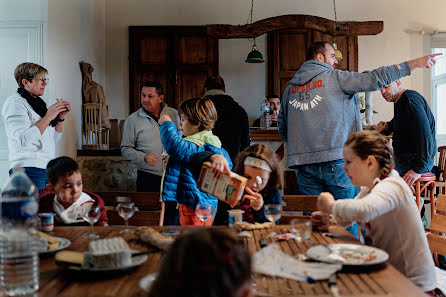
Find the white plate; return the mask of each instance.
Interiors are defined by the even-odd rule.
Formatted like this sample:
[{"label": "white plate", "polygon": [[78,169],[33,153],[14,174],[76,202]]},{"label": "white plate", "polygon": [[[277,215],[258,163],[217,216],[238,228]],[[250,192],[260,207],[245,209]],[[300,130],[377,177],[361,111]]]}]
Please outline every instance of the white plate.
[{"label": "white plate", "polygon": [[65,238],[59,237],[53,237],[60,241],[60,244],[58,248],[50,250],[43,251],[39,251],[39,255],[42,257],[50,256],[61,250],[62,250],[70,246],[71,242],[70,240]]},{"label": "white plate", "polygon": [[331,263],[341,263],[336,259],[345,259],[345,262],[342,262],[343,265],[350,265],[354,266],[365,265],[373,265],[385,262],[389,259],[389,255],[385,251],[371,246],[351,244],[330,244],[328,245],[320,245],[310,248],[307,252],[307,256],[315,260]]},{"label": "white plate", "polygon": [[145,292],[149,292],[151,286],[153,282],[156,278],[158,274],[159,273],[155,273],[157,272],[149,274],[140,280],[139,284],[140,286]]},{"label": "white plate", "polygon": [[131,258],[132,262],[130,265],[118,267],[108,268],[101,268],[87,267],[71,266],[73,265],[68,266],[68,269],[72,270],[88,272],[93,272],[114,273],[118,273],[123,272],[140,265],[145,262],[148,258],[148,256],[146,255],[140,255]]}]

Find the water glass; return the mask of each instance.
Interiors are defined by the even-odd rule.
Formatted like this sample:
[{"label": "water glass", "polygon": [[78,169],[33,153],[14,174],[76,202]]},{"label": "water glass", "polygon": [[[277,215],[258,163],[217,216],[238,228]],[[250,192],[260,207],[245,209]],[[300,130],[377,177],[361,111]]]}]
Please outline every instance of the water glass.
[{"label": "water glass", "polygon": [[98,236],[100,235],[94,234],[94,225],[99,219],[101,215],[101,211],[99,207],[92,206],[89,210],[84,213],[83,216],[84,221],[88,222],[91,226],[91,233],[84,236],[86,238],[92,239],[96,239],[100,237]]},{"label": "water glass", "polygon": [[128,219],[132,217],[134,214],[135,210],[135,206],[133,202],[122,202],[118,204],[116,208],[118,212],[119,216],[121,216],[125,221],[125,229],[120,231],[121,235],[123,233],[133,233],[135,232],[129,229],[128,228]]},{"label": "water glass", "polygon": [[295,239],[300,243],[310,237],[312,230],[312,224],[310,215],[305,217],[297,218],[291,220],[290,225],[290,231],[294,236]]},{"label": "water glass", "polygon": [[197,204],[196,209],[196,214],[199,219],[203,222],[203,226],[207,225],[206,224],[206,221],[212,216],[213,212],[213,206],[210,204]]},{"label": "water glass", "polygon": [[266,204],[268,205],[264,205],[264,209],[265,215],[267,219],[275,224],[276,224],[276,221],[280,219],[282,211],[282,205],[280,204]]}]

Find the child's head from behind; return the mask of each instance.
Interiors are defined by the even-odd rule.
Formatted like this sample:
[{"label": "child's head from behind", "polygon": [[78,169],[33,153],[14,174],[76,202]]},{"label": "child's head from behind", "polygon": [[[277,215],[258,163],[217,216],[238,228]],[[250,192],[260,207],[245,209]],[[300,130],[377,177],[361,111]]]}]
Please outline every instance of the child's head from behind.
[{"label": "child's head from behind", "polygon": [[185,136],[188,136],[204,130],[212,130],[217,119],[217,112],[213,103],[210,99],[204,97],[202,98],[192,98],[182,102],[178,109],[180,117],[180,124],[182,132]]},{"label": "child's head from behind", "polygon": [[77,162],[69,157],[63,156],[52,160],[48,164],[46,170],[47,178],[48,182],[47,187],[48,191],[55,194],[64,207],[67,207],[74,203],[82,194],[82,176]]},{"label": "child's head from behind", "polygon": [[[247,185],[250,188],[255,192],[259,192],[263,190],[269,194],[274,192],[282,187],[282,171],[279,162],[275,153],[269,146],[262,144],[254,144],[245,149],[238,155],[234,172],[239,174],[248,178]],[[262,180],[259,184],[257,176]]]},{"label": "child's head from behind", "polygon": [[149,296],[154,297],[172,296],[179,297],[184,297],[188,296],[201,297],[213,296],[218,297],[235,297],[250,296],[252,290],[250,285],[251,271],[251,257],[247,249],[241,241],[225,230],[213,228],[195,230],[178,237],[168,250],[163,258],[158,276],[152,285]]},{"label": "child's head from behind", "polygon": [[393,162],[392,151],[384,136],[375,131],[360,131],[353,134],[348,138],[344,145],[343,153],[345,164],[344,170],[350,178],[353,184],[359,186],[368,186],[373,185],[374,180],[378,178],[382,179],[388,176],[393,167]]}]

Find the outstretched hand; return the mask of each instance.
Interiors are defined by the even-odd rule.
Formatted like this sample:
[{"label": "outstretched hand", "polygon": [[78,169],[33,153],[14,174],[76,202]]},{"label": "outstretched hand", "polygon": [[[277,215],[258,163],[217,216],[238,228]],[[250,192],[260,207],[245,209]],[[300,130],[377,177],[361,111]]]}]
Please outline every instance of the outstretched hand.
[{"label": "outstretched hand", "polygon": [[224,156],[217,154],[213,154],[209,159],[212,165],[212,170],[214,174],[214,176],[218,178],[221,174],[225,174],[230,175],[231,171],[230,172],[229,165],[227,160]]},{"label": "outstretched hand", "polygon": [[442,55],[442,53],[435,53],[437,54],[432,54],[421,57],[413,60],[407,61],[408,64],[410,69],[413,70],[416,68],[429,68],[433,67],[436,63],[436,57],[440,55]]},{"label": "outstretched hand", "polygon": [[255,211],[259,211],[263,206],[264,205],[264,201],[262,195],[253,191],[248,187],[245,187],[246,194],[242,198],[250,200],[250,205]]},{"label": "outstretched hand", "polygon": [[170,117],[167,115],[163,115],[159,118],[158,122],[160,125],[167,121],[172,121]]},{"label": "outstretched hand", "polygon": [[327,214],[331,214],[332,213],[332,209],[335,203],[335,200],[332,194],[328,192],[322,192],[319,196],[317,202],[317,206],[319,210]]}]

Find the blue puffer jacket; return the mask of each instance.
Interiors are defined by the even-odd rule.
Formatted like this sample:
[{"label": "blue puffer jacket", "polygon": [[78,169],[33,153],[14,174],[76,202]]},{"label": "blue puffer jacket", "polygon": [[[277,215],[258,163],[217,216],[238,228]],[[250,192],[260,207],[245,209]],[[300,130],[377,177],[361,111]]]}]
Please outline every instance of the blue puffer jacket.
[{"label": "blue puffer jacket", "polygon": [[217,154],[223,155],[227,160],[232,169],[232,162],[227,152],[221,147],[221,143],[217,136],[213,135],[211,131],[202,131],[182,139],[177,133],[176,125],[170,121],[166,121],[160,126],[161,140],[164,147],[169,156],[165,172],[163,177],[162,196],[163,201],[176,201],[181,204],[194,208],[199,203],[205,203],[212,204],[216,208],[218,199],[213,196],[200,191],[197,187],[198,176],[194,175],[190,169],[191,164],[188,164],[191,156],[196,153],[208,151]]}]

